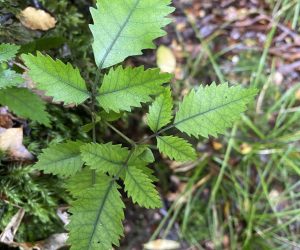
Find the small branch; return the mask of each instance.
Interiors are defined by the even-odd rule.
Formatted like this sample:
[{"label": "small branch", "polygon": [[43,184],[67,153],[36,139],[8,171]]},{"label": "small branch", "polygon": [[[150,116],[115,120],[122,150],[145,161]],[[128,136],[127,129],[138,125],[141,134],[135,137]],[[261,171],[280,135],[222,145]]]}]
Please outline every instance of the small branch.
[{"label": "small branch", "polygon": [[14,64],[20,68],[26,71],[29,71],[29,69],[23,65],[15,61],[12,61],[13,65]]},{"label": "small branch", "polygon": [[136,143],[132,140],[129,138],[119,130],[115,127],[109,123],[107,122],[105,122],[106,125],[114,131],[120,136],[124,139],[130,144],[133,146],[136,146]]},{"label": "small branch", "polygon": [[209,202],[210,208],[212,204],[213,205],[214,205],[217,192],[219,190],[225,171],[227,167],[231,152],[233,147],[234,141],[234,137],[236,133],[237,129],[237,124],[235,124],[232,129],[230,138],[231,138],[228,143],[227,149],[226,150],[225,155],[218,177],[214,186],[211,193],[211,198]]},{"label": "small branch", "polygon": [[[97,140],[96,135],[96,103],[97,89],[98,83],[100,79],[101,75],[101,72],[98,68],[96,74],[96,75],[94,83],[91,84],[91,108],[90,106],[91,112],[91,118],[93,127],[92,129],[92,133],[93,143],[96,143]],[[92,183],[95,184],[96,180],[96,173],[94,169],[92,172]]]}]

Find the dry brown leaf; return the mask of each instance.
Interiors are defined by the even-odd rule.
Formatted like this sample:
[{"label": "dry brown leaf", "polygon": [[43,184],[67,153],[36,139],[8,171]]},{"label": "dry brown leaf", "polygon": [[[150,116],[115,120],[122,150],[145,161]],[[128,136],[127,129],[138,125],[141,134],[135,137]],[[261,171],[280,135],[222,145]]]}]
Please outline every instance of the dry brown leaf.
[{"label": "dry brown leaf", "polygon": [[20,208],[17,213],[13,216],[8,224],[3,231],[0,236],[0,242],[7,244],[9,244],[13,243],[15,235],[24,216],[25,212],[23,208]]},{"label": "dry brown leaf", "polygon": [[222,149],[223,147],[222,143],[221,143],[218,141],[214,140],[212,143],[212,145],[215,151],[216,150],[217,151]]},{"label": "dry brown leaf", "polygon": [[156,54],[157,58],[157,64],[159,68],[160,68],[162,72],[173,73],[175,73],[174,72],[176,68],[176,59],[171,49],[165,46],[161,45],[158,49]]},{"label": "dry brown leaf", "polygon": [[162,239],[158,239],[144,244],[145,249],[152,250],[173,250],[180,249],[180,244],[178,242],[171,240]]},{"label": "dry brown leaf", "polygon": [[13,159],[20,160],[31,160],[33,159],[33,155],[29,152],[23,144],[23,129],[21,128],[11,128],[7,129],[3,128],[0,128],[0,150],[8,153]]},{"label": "dry brown leaf", "polygon": [[16,242],[6,242],[5,244],[9,245],[9,246],[18,248],[24,250],[57,250],[62,248],[63,247],[67,246],[67,242],[66,242],[68,237],[67,233],[62,233],[58,234],[54,234],[52,235],[48,238],[44,240],[33,243],[29,242],[20,242],[22,243]]},{"label": "dry brown leaf", "polygon": [[11,128],[13,125],[13,120],[12,120],[13,118],[11,114],[9,114],[8,109],[5,107],[0,107],[0,127],[5,128]]},{"label": "dry brown leaf", "polygon": [[56,23],[56,19],[53,17],[48,13],[43,10],[34,8],[32,7],[28,7],[21,11],[21,12],[19,16],[19,19],[22,24],[23,25],[27,28],[31,29],[32,30],[41,30],[46,31],[55,27]]}]

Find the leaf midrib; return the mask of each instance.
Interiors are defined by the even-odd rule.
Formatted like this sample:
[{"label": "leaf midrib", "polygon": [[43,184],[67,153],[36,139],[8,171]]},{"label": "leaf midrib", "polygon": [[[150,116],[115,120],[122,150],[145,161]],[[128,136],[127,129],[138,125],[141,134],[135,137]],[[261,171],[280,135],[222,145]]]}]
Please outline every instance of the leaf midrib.
[{"label": "leaf midrib", "polygon": [[85,151],[91,155],[101,159],[102,160],[106,161],[115,165],[122,165],[123,163],[123,161],[117,162],[118,161],[113,161],[104,157],[100,156],[100,155],[95,153],[91,151]]},{"label": "leaf midrib", "polygon": [[157,132],[159,125],[161,117],[162,110],[166,100],[167,99],[163,97],[166,97],[163,95],[162,105],[160,105],[160,109],[158,115],[158,116],[155,127],[154,132]]},{"label": "leaf midrib", "polygon": [[[8,95],[12,97],[14,99],[18,101],[21,105],[25,106],[30,110],[32,110],[32,106],[30,105],[28,105],[32,103],[31,102],[27,103],[23,101],[23,100],[18,97],[18,95],[14,95],[13,93],[6,93],[6,95]],[[26,99],[28,96],[25,96]],[[27,90],[25,89],[24,89],[25,91]]]},{"label": "leaf midrib", "polygon": [[214,111],[220,109],[229,105],[233,103],[235,103],[247,98],[253,96],[252,94],[250,95],[251,94],[244,96],[235,100],[231,101],[227,103],[216,107],[212,109],[207,110],[203,112],[201,112],[186,118],[176,122],[171,126],[174,127],[175,127],[182,123],[183,123],[189,120],[197,118],[199,116],[201,116]]},{"label": "leaf midrib", "polygon": [[[156,202],[145,190],[136,179],[130,171],[129,168],[131,167],[127,166],[127,170],[126,174],[129,174],[131,178],[139,189],[142,190],[142,191],[145,195],[147,197],[153,202],[154,205]],[[134,168],[138,171],[137,167]],[[143,172],[142,174],[144,174]]]},{"label": "leaf midrib", "polygon": [[[55,72],[56,73],[50,72],[52,71],[47,70],[43,67],[42,66],[41,68],[39,63],[34,63],[35,67],[36,67],[43,72],[44,72],[50,76],[56,79],[60,82],[61,82],[70,87],[80,92],[86,94],[84,95],[90,96],[90,94],[88,91],[74,85],[60,77],[58,71],[56,67],[56,64],[58,61],[53,60],[54,64],[52,64],[53,68]],[[67,65],[62,62],[61,62],[63,65],[67,67],[69,65]],[[42,83],[39,82],[41,81],[36,81],[41,85],[45,85]],[[43,90],[45,90],[48,92],[49,92],[49,88],[48,90],[47,88]],[[28,73],[31,74],[33,73]],[[77,78],[78,80],[78,77]]]},{"label": "leaf midrib", "polygon": [[105,192],[103,199],[101,199],[101,203],[99,209],[98,209],[96,218],[95,222],[93,226],[93,230],[89,239],[88,250],[90,250],[92,246],[92,241],[94,237],[98,223],[99,223],[102,212],[103,212],[104,206],[105,205],[108,198],[108,196],[112,189],[114,182],[114,180],[111,180]]},{"label": "leaf midrib", "polygon": [[121,34],[127,25],[133,13],[136,9],[138,5],[140,2],[140,0],[137,0],[132,8],[129,13],[124,22],[121,26],[118,32],[112,42],[109,46],[104,55],[99,65],[99,69],[103,69],[102,68],[109,54],[116,43],[121,35]]},{"label": "leaf midrib", "polygon": [[[128,85],[122,88],[117,89],[110,91],[99,93],[98,97],[119,92],[132,88],[134,88],[142,86],[152,82],[152,81],[156,81],[161,79],[161,77],[157,77],[157,78],[147,80],[144,82],[137,84],[132,85]],[[101,89],[100,90],[101,92]]]},{"label": "leaf midrib", "polygon": [[80,159],[80,153],[74,153],[72,154],[71,154],[68,156],[64,158],[61,158],[57,160],[53,161],[52,159],[48,159],[49,161],[49,162],[41,164],[44,166],[50,166],[56,164],[60,162],[62,162],[73,159],[78,158]]},{"label": "leaf midrib", "polygon": [[164,142],[165,144],[172,148],[176,151],[180,153],[181,154],[185,155],[186,157],[192,161],[191,156],[192,155],[188,155],[186,152],[182,152],[177,149],[178,148],[172,147],[174,146],[166,141],[167,140],[162,139],[162,136],[158,136],[158,138]]}]

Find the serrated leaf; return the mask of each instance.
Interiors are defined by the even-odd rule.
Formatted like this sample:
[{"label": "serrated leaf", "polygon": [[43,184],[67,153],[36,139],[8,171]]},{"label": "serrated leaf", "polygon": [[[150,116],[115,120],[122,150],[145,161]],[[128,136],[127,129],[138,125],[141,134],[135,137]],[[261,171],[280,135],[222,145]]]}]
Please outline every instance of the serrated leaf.
[{"label": "serrated leaf", "polygon": [[194,149],[190,143],[183,139],[175,136],[160,136],[158,137],[157,138],[157,145],[160,152],[166,155],[171,159],[176,161],[183,162],[194,160],[196,159],[196,153]]},{"label": "serrated leaf", "polygon": [[149,163],[151,163],[155,161],[154,156],[152,152],[148,147],[147,145],[140,145],[136,147],[130,158],[128,162],[129,165],[133,165],[137,166],[138,165],[146,165]]},{"label": "serrated leaf", "polygon": [[80,153],[80,147],[84,144],[79,141],[75,142],[71,141],[67,141],[69,142],[63,143],[50,145],[47,149],[44,149],[42,154],[39,156],[39,160],[35,167],[37,169],[42,170],[46,173],[50,173],[55,175],[66,176],[71,176],[80,170],[83,164]]},{"label": "serrated leaf", "polygon": [[144,70],[143,66],[135,68],[128,67],[124,69],[120,66],[115,69],[112,68],[107,75],[104,76],[103,83],[99,90],[99,95],[97,98],[100,104],[107,112],[111,110],[118,113],[122,110],[131,111],[131,107],[141,107],[141,103],[143,103],[151,101],[151,95],[155,95],[159,93],[163,90],[162,84],[170,81],[171,75],[166,73],[162,74],[159,71],[159,69],[152,69]]},{"label": "serrated leaf", "polygon": [[110,143],[104,144],[100,144],[90,143],[92,144],[87,144],[81,147],[82,158],[86,164],[97,171],[104,173],[108,172],[109,174],[113,175],[117,174],[124,164],[128,156],[129,152],[127,148],[122,148],[121,145],[113,145]]},{"label": "serrated leaf", "polygon": [[97,1],[97,9],[91,7],[91,13],[93,18],[94,24],[90,26],[94,39],[93,47],[96,64],[101,68],[106,68],[121,62],[129,56],[138,55],[142,54],[142,49],[153,49],[155,46],[152,41],[157,38],[165,35],[165,31],[162,30],[163,27],[170,23],[170,19],[165,17],[175,9],[167,5],[171,4],[171,0],[162,0],[158,1],[148,0],[129,0],[125,1],[113,0],[103,0],[101,1]]},{"label": "serrated leaf", "polygon": [[75,197],[79,197],[84,193],[86,189],[93,187],[95,183],[99,183],[103,180],[100,179],[103,177],[103,174],[98,172],[94,172],[94,171],[87,167],[85,167],[85,168],[78,172],[74,175],[69,178],[66,182],[66,189]]},{"label": "serrated leaf", "polygon": [[37,83],[37,88],[46,92],[46,95],[53,97],[55,101],[62,101],[66,104],[75,104],[77,105],[82,103],[89,98],[89,93],[87,90],[84,79],[81,76],[78,69],[73,67],[70,63],[65,64],[59,60],[53,60],[50,56],[44,55],[39,52],[38,51],[37,56],[31,55],[33,54],[23,55],[22,58],[29,69],[30,67],[29,74],[33,81]]},{"label": "serrated leaf", "polygon": [[104,110],[103,109],[100,113],[100,115],[101,119],[105,120],[109,122],[115,121],[119,119],[123,116],[124,113],[123,112],[117,113],[113,111],[107,112]]},{"label": "serrated leaf", "polygon": [[14,57],[17,53],[20,47],[21,46],[19,46],[12,44],[0,44],[0,63],[8,60]]},{"label": "serrated leaf", "polygon": [[1,89],[0,92],[0,104],[7,106],[18,116],[23,118],[27,118],[50,127],[49,114],[45,111],[46,107],[45,103],[35,94],[31,92],[25,88],[21,88],[11,87],[13,88]]},{"label": "serrated leaf", "polygon": [[9,69],[1,70],[0,68],[0,89],[16,86],[24,82],[24,80],[21,75],[16,73],[16,72]]},{"label": "serrated leaf", "polygon": [[71,215],[71,220],[67,227],[70,232],[68,241],[71,245],[71,250],[94,250],[98,249],[105,250],[111,250],[113,245],[119,246],[119,240],[122,235],[123,237],[123,228],[122,221],[124,218],[124,214],[123,210],[125,206],[121,198],[116,182],[104,174],[101,175],[101,181],[90,188],[85,189],[81,194],[77,195],[78,199],[71,203],[71,207],[70,211]]},{"label": "serrated leaf", "polygon": [[161,128],[169,123],[173,117],[172,114],[173,103],[170,89],[168,87],[162,94],[158,96],[152,104],[149,109],[149,113],[147,116],[147,122],[149,126],[153,132],[156,132]]},{"label": "serrated leaf", "polygon": [[126,174],[124,182],[125,185],[125,189],[129,197],[131,197],[133,201],[137,203],[141,206],[148,208],[157,208],[162,206],[162,204],[158,192],[155,187],[150,178],[148,178],[147,174],[143,173],[142,169],[139,168],[134,166],[130,166],[126,168]]},{"label": "serrated leaf", "polygon": [[216,85],[214,82],[211,86],[200,87],[197,91],[193,90],[186,96],[180,106],[175,118],[174,125],[181,131],[199,138],[199,136],[207,137],[211,135],[216,137],[218,133],[224,133],[226,129],[232,126],[234,122],[240,118],[240,114],[246,110],[246,105],[249,104],[257,93],[257,89],[252,88],[246,89],[239,86],[229,87],[227,83]]}]

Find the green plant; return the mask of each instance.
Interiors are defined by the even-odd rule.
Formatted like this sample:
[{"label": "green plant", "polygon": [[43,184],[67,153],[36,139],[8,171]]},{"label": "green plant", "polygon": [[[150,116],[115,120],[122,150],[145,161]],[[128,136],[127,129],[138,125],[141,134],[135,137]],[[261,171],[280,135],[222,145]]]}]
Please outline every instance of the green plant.
[{"label": "green plant", "polygon": [[[154,1],[150,0],[112,1],[104,0],[97,4],[97,9],[91,8],[94,24],[90,26],[94,38],[93,49],[96,63],[98,68],[94,82],[89,84],[82,78],[78,69],[40,53],[20,56],[29,69],[28,73],[32,80],[37,83],[36,88],[43,91],[55,101],[60,101],[69,104],[81,105],[90,113],[92,122],[84,128],[92,130],[93,142],[70,141],[52,145],[43,152],[34,168],[66,178],[66,188],[74,198],[70,208],[71,222],[66,226],[70,233],[69,242],[73,249],[111,249],[113,245],[119,246],[119,239],[123,234],[124,204],[120,195],[121,183],[129,197],[136,203],[147,208],[156,208],[162,206],[159,194],[153,183],[156,179],[148,165],[154,161],[154,157],[148,144],[152,138],[157,138],[157,146],[160,152],[177,161],[193,161],[197,156],[196,151],[188,141],[176,135],[166,135],[173,127],[194,138],[216,136],[232,126],[257,93],[255,88],[246,89],[239,86],[229,87],[227,83],[214,84],[189,91],[174,113],[171,89],[164,84],[170,82],[172,75],[165,73],[160,73],[159,69],[145,69],[141,67],[136,68],[119,66],[106,71],[110,67],[120,63],[129,56],[139,55],[143,49],[154,48],[153,40],[165,34],[162,28],[171,21],[165,17],[173,11],[169,0]],[[40,98],[27,89],[19,87],[20,80],[12,80],[10,84],[1,84],[0,89],[0,104],[9,106],[16,114],[50,126],[50,119]],[[156,96],[147,113],[147,122],[153,134],[135,142],[112,125],[109,121],[122,116],[115,113],[131,112],[132,108],[141,107],[142,103],[152,102],[152,96]],[[96,125],[102,122],[127,141],[130,148],[109,143],[98,143],[96,133]],[[0,57],[4,62],[17,54],[18,46],[3,44],[0,48]],[[20,79],[18,74],[14,79]],[[2,71],[8,72],[9,68]]]}]

